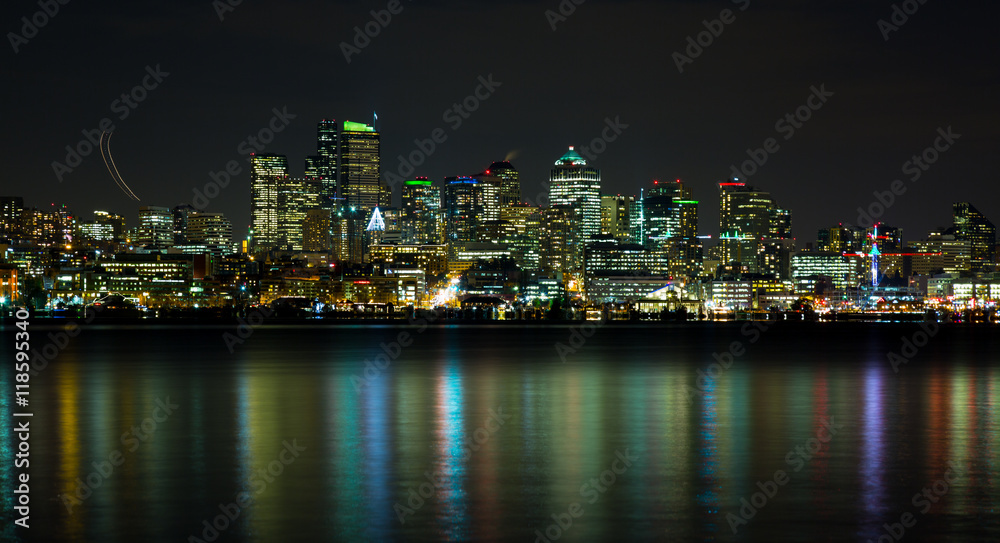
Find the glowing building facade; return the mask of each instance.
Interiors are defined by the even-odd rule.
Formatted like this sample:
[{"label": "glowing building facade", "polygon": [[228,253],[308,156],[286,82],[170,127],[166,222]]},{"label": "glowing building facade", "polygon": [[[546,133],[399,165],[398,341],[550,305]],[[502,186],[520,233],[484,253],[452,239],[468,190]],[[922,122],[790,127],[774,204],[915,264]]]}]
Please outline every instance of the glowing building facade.
[{"label": "glowing building facade", "polygon": [[586,160],[571,147],[556,163],[550,174],[549,197],[551,206],[570,206],[579,210],[580,220],[577,230],[578,237],[582,240],[598,236],[601,232],[601,177],[600,170],[589,166]]}]

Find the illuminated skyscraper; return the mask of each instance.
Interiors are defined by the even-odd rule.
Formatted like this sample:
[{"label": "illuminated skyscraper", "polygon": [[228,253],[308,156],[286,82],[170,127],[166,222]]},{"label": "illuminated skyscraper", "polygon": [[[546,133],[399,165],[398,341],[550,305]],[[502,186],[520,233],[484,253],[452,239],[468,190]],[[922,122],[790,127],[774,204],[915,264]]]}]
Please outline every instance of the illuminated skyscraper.
[{"label": "illuminated skyscraper", "polygon": [[703,246],[697,238],[698,218],[698,201],[691,199],[691,190],[685,187],[680,179],[664,181],[654,181],[653,186],[643,190],[632,213],[638,215],[639,225],[633,226],[631,234],[652,254],[653,272],[659,275],[682,276],[695,276],[701,273],[703,254]]},{"label": "illuminated skyscraper", "polygon": [[382,194],[380,179],[380,135],[372,126],[348,121],[343,123],[343,129],[339,136],[340,154],[339,170],[340,184],[340,196],[345,198],[345,204],[349,207],[354,207],[364,215],[369,215],[373,209],[379,205]]},{"label": "illuminated skyscraper", "polygon": [[645,225],[644,230],[647,240],[643,243],[648,245],[648,240],[665,240],[676,237],[682,237],[681,231],[681,208],[677,201],[688,201],[691,192],[684,188],[681,182],[677,181],[654,181],[653,187],[644,192],[643,209]]},{"label": "illuminated skyscraper", "polygon": [[[515,235],[527,235],[531,234],[529,227],[529,218],[533,215],[537,214],[539,208],[525,203],[518,203],[518,204],[504,207],[501,211],[501,220],[509,224],[507,230],[512,230]],[[531,235],[537,235],[537,231],[535,233]]]},{"label": "illuminated skyscraper", "polygon": [[[877,242],[879,250],[883,253],[894,253],[903,251],[905,246],[903,240],[903,232],[901,228],[879,223],[877,226]],[[874,226],[866,229],[865,234],[865,242],[863,245],[865,252],[869,251],[872,245],[872,241],[876,235],[876,229]]]},{"label": "illuminated skyscraper", "polygon": [[[478,186],[482,208],[479,220],[480,224],[487,222],[500,220],[503,199],[502,190],[504,180],[489,170],[470,176],[479,182]],[[484,241],[480,235],[481,241]]]},{"label": "illuminated skyscraper", "polygon": [[469,177],[450,177],[445,179],[444,188],[444,199],[443,203],[445,219],[446,239],[449,244],[478,242],[478,233],[481,217],[483,216],[484,202],[483,192],[480,180]]},{"label": "illuminated skyscraper", "polygon": [[996,263],[996,227],[969,202],[958,202],[953,205],[955,234],[957,239],[970,241],[971,247],[971,270],[975,272],[992,271]]},{"label": "illuminated skyscraper", "polygon": [[630,220],[630,212],[635,200],[635,196],[607,195],[601,197],[601,235],[608,235],[622,243],[627,243],[631,241]]},{"label": "illuminated skyscraper", "polygon": [[279,242],[279,199],[280,183],[288,177],[288,163],[285,155],[267,154],[251,155],[251,251],[256,252],[265,251],[276,247]]},{"label": "illuminated skyscraper", "polygon": [[332,228],[331,217],[331,211],[324,209],[313,209],[306,212],[306,218],[303,223],[303,250],[313,252],[330,252],[332,249],[332,241],[331,232]]},{"label": "illuminated skyscraper", "polygon": [[587,165],[587,161],[576,152],[572,146],[556,163],[551,171],[549,191],[550,206],[569,205],[579,210],[581,218],[578,228],[578,235],[581,240],[597,236],[601,233],[601,181],[600,170]]},{"label": "illuminated skyscraper", "polygon": [[864,232],[852,227],[841,225],[829,228],[820,229],[818,233],[817,248],[818,252],[856,253],[861,251],[864,241]]},{"label": "illuminated skyscraper", "polygon": [[[790,254],[794,246],[791,241],[791,214],[789,210],[779,208],[768,192],[760,191],[736,179],[719,184],[720,196],[720,237],[723,265],[735,264],[734,269],[759,274],[772,274],[781,279],[789,274]],[[778,240],[772,244],[766,240]]]},{"label": "illuminated skyscraper", "polygon": [[341,206],[331,217],[332,248],[335,260],[358,264],[362,263],[364,258],[363,247],[364,230],[367,218],[356,208]]},{"label": "illuminated skyscraper", "polygon": [[187,204],[183,204],[173,208],[173,245],[182,245],[186,244],[186,233],[189,215],[197,210],[192,206]]},{"label": "illuminated skyscraper", "polygon": [[521,189],[519,173],[509,161],[493,162],[485,173],[501,179],[501,191],[500,202],[502,207],[520,204],[521,198]]},{"label": "illuminated skyscraper", "polygon": [[720,230],[721,234],[730,236],[730,239],[744,238],[759,239],[769,236],[771,229],[771,222],[772,210],[775,206],[769,193],[760,191],[745,183],[734,181],[719,184],[720,192]]},{"label": "illuminated skyscraper", "polygon": [[99,223],[95,221],[78,222],[79,235],[84,238],[92,242],[112,241],[114,238],[112,225]]},{"label": "illuminated skyscraper", "polygon": [[21,233],[21,214],[24,208],[22,197],[0,197],[0,240],[7,240],[18,237]]},{"label": "illuminated skyscraper", "polygon": [[441,207],[441,190],[425,177],[404,181],[402,189],[402,207],[403,213],[401,229],[404,243],[409,244],[436,244],[441,242],[441,235],[438,228]]},{"label": "illuminated skyscraper", "polygon": [[307,156],[305,160],[305,178],[321,180],[318,204],[327,210],[335,207],[339,167],[339,145],[340,125],[334,119],[322,119],[317,126],[317,154],[313,156]]},{"label": "illuminated skyscraper", "polygon": [[303,251],[303,224],[309,210],[321,208],[320,203],[324,180],[316,179],[286,177],[278,181],[278,240],[275,248],[284,250],[297,251]]},{"label": "illuminated skyscraper", "polygon": [[[579,238],[579,232],[580,210],[576,207],[565,205],[556,205],[540,209],[540,258],[539,267],[544,271],[552,273],[571,273],[581,271],[583,264],[583,245]],[[564,275],[564,282],[568,279]]]},{"label": "illuminated skyscraper", "polygon": [[157,249],[167,248],[174,244],[174,218],[172,210],[166,207],[150,206],[142,206],[139,210],[139,218],[137,234],[137,239],[133,240],[135,245]]},{"label": "illuminated skyscraper", "polygon": [[221,213],[193,212],[188,215],[185,237],[187,244],[206,245],[220,250],[224,256],[233,253],[233,230],[231,221]]},{"label": "illuminated skyscraper", "polygon": [[323,161],[319,166],[318,173],[321,178],[336,180],[337,176],[339,156],[339,125],[335,119],[325,119],[318,122],[317,137],[317,153]]}]

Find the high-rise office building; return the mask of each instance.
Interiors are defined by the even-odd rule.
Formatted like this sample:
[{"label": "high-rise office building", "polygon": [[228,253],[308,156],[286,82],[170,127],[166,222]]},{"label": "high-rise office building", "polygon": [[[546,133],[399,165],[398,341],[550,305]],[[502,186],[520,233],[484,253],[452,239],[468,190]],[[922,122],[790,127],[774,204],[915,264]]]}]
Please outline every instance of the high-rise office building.
[{"label": "high-rise office building", "polygon": [[482,206],[481,215],[478,222],[482,223],[500,220],[503,198],[502,191],[503,183],[503,179],[495,174],[490,169],[471,176],[478,181],[478,189],[480,192],[480,201]]},{"label": "high-rise office building", "polygon": [[878,248],[881,253],[894,253],[904,251],[903,232],[901,228],[883,224],[877,224],[877,238],[876,237],[876,226],[867,228],[865,232],[865,242],[862,244],[866,254],[870,252],[872,245],[872,240],[877,240]]},{"label": "high-rise office building", "polygon": [[93,242],[109,242],[114,240],[113,227],[109,224],[99,223],[95,221],[86,221],[78,224],[79,235],[84,238]]},{"label": "high-rise office building", "polygon": [[631,241],[630,220],[630,212],[635,196],[605,195],[601,197],[601,235],[610,236],[621,243],[627,243]]},{"label": "high-rise office building", "polygon": [[320,179],[320,172],[324,164],[324,158],[318,155],[305,156],[304,165],[304,177],[311,179]]},{"label": "high-rise office building", "polygon": [[442,204],[444,209],[446,241],[450,244],[470,243],[479,241],[479,229],[484,213],[484,193],[481,180],[470,177],[460,177],[446,177],[444,184],[444,196]]},{"label": "high-rise office building", "polygon": [[[580,230],[577,226],[580,220],[580,209],[576,207],[567,205],[556,205],[540,210],[539,246],[540,257],[539,266],[543,271],[551,273],[572,273],[582,271],[583,261],[583,249],[584,245],[579,238]],[[569,278],[564,277],[564,282]]]},{"label": "high-rise office building", "polygon": [[278,238],[275,247],[282,250],[293,251],[303,251],[303,224],[309,210],[321,208],[320,202],[324,188],[320,179],[286,177],[278,181],[278,216],[277,220]]},{"label": "high-rise office building", "polygon": [[340,159],[339,163],[340,197],[345,198],[344,202],[346,206],[355,208],[367,216],[380,204],[380,199],[384,199],[380,177],[381,173],[380,162],[380,134],[371,126],[360,123],[345,121],[339,135]]},{"label": "high-rise office building", "polygon": [[792,239],[791,230],[791,214],[790,210],[773,207],[770,213],[770,224],[768,237],[775,239]]},{"label": "high-rise office building", "polygon": [[820,229],[818,233],[817,244],[816,250],[820,252],[855,253],[861,251],[863,244],[864,233],[856,228],[841,225],[835,227]]},{"label": "high-rise office building", "polygon": [[786,273],[775,271],[789,269],[783,262],[790,262],[790,255],[781,254],[782,251],[791,251],[792,243],[764,243],[765,240],[791,240],[791,212],[778,207],[768,192],[761,191],[735,178],[728,182],[719,183],[720,197],[720,237],[723,265],[733,265],[734,269],[751,273],[782,275]]},{"label": "high-rise office building", "polygon": [[21,233],[21,215],[24,208],[23,197],[0,197],[0,240],[7,240],[18,237]]},{"label": "high-rise office building", "polygon": [[332,250],[335,260],[356,264],[362,263],[364,259],[363,247],[364,231],[369,218],[365,216],[356,208],[342,206],[331,215]]},{"label": "high-rise office building", "polygon": [[233,253],[233,229],[231,221],[222,213],[194,212],[188,215],[185,237],[187,244],[205,245],[219,250],[224,256]]},{"label": "high-rise office building", "polygon": [[441,190],[425,177],[421,177],[416,179],[405,181],[402,187],[402,223],[401,227],[404,244],[436,244],[441,242],[441,234],[438,229],[439,217],[441,210]]},{"label": "high-rise office building", "polygon": [[133,243],[138,246],[159,249],[168,248],[174,244],[174,216],[171,209],[165,207],[151,206],[142,206],[139,210],[139,218],[136,238]]},{"label": "high-rise office building", "polygon": [[72,243],[73,237],[77,230],[75,217],[69,212],[65,205],[59,206],[52,204],[48,210],[41,210],[33,208],[23,209],[21,213],[21,235],[25,238],[40,246],[64,246]]},{"label": "high-rise office building", "polygon": [[308,211],[305,219],[303,223],[303,250],[311,252],[323,252],[328,253],[332,251],[332,232],[331,211],[324,209],[313,209]]},{"label": "high-rise office building", "polygon": [[182,245],[186,244],[185,234],[187,227],[189,215],[198,210],[189,204],[183,204],[173,208],[173,245]]},{"label": "high-rise office building", "polygon": [[768,237],[771,231],[772,210],[776,207],[769,193],[757,190],[753,187],[742,182],[734,181],[719,184],[720,192],[720,233],[740,237],[747,236],[758,239]]},{"label": "high-rise office building", "polygon": [[513,165],[508,161],[492,162],[485,174],[497,177],[501,179],[501,191],[500,202],[502,207],[516,205],[521,202],[521,189],[519,173]]},{"label": "high-rise office building", "polygon": [[971,271],[976,272],[993,271],[996,263],[996,226],[969,202],[958,202],[953,205],[955,234],[957,239],[970,241],[971,247]]},{"label": "high-rise office building", "polygon": [[306,158],[306,177],[322,180],[319,203],[323,208],[331,209],[335,206],[338,188],[340,152],[339,144],[340,138],[340,125],[335,119],[322,119],[317,126],[317,155]]},{"label": "high-rise office building", "polygon": [[96,223],[109,224],[112,226],[113,239],[117,241],[124,240],[126,233],[126,220],[124,216],[104,211],[94,211],[94,219]]},{"label": "high-rise office building", "polygon": [[644,200],[646,190],[642,188],[638,197],[633,197],[628,203],[628,219],[629,239],[631,243],[644,244],[646,240],[645,225]]},{"label": "high-rise office building", "polygon": [[643,190],[639,199],[639,204],[635,210],[641,224],[632,228],[632,236],[639,236],[638,240],[652,255],[654,266],[653,272],[660,275],[687,276],[699,275],[702,267],[703,246],[697,238],[698,218],[698,201],[691,199],[691,190],[685,187],[680,179],[664,181],[654,181],[653,186]]},{"label": "high-rise office building", "polygon": [[250,234],[251,248],[253,252],[265,251],[276,247],[279,242],[279,201],[280,183],[288,177],[288,162],[286,156],[273,154],[256,154],[251,156],[251,230]]},{"label": "high-rise office building", "polygon": [[930,232],[926,240],[908,242],[908,252],[911,257],[911,272],[916,275],[931,275],[941,273],[946,273],[958,275],[969,272],[971,268],[971,242],[967,240],[958,240],[955,235],[938,232]]},{"label": "high-rise office building", "polygon": [[657,181],[648,191],[644,191],[643,206],[643,214],[645,223],[644,230],[647,240],[665,240],[676,237],[681,237],[681,207],[674,202],[686,200],[690,195],[690,191],[684,188],[680,180],[674,181]]},{"label": "high-rise office building", "polygon": [[601,234],[601,177],[599,169],[588,166],[587,161],[576,152],[572,146],[556,163],[550,174],[549,198],[551,206],[568,205],[579,209],[581,218],[578,228],[578,235],[581,240],[595,237]]},{"label": "high-rise office building", "polygon": [[501,211],[501,221],[506,222],[516,235],[529,235],[529,220],[531,216],[538,213],[538,207],[525,203],[517,203],[519,204],[504,207]]}]

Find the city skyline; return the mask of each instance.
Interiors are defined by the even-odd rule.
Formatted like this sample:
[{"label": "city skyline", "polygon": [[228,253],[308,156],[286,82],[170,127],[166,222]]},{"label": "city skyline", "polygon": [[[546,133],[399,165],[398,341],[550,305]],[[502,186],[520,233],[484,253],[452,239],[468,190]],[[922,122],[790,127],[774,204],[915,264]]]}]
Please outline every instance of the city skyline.
[{"label": "city skyline", "polygon": [[[382,197],[373,192],[371,203],[377,202],[380,207],[392,207],[404,211],[406,207],[404,189],[415,182],[436,192],[441,202],[446,202],[447,186],[456,180],[477,179],[490,175],[490,168],[500,167],[512,170],[515,181],[509,184],[506,178],[496,177],[496,195],[498,210],[486,211],[483,220],[496,220],[499,209],[509,208],[517,190],[521,190],[520,200],[515,205],[545,208],[555,205],[575,205],[576,199],[557,196],[578,189],[575,184],[560,188],[560,182],[554,183],[556,172],[575,167],[589,168],[596,172],[597,208],[602,206],[601,199],[613,198],[639,199],[643,191],[658,190],[660,179],[648,180],[637,187],[634,192],[609,193],[601,186],[601,169],[592,167],[576,150],[574,145],[555,161],[555,167],[549,169],[550,178],[541,185],[542,190],[534,198],[525,196],[519,181],[521,173],[511,161],[493,161],[488,168],[479,173],[447,176],[439,181],[422,175],[399,177],[401,181],[386,183],[384,178],[379,184],[385,189],[392,189],[392,206],[386,206]],[[251,209],[262,207],[253,180],[254,172],[267,171],[266,176],[281,181],[281,189],[297,193],[297,206],[303,208],[301,220],[305,218],[305,212],[311,209],[336,209],[344,206],[351,207],[339,191],[345,182],[338,170],[339,162],[328,170],[315,169],[318,159],[329,160],[326,155],[302,155],[304,166],[300,175],[290,166],[294,162],[287,153],[251,153],[247,173],[252,177],[246,188]],[[696,194],[685,179],[662,179],[664,188],[672,184],[684,184],[680,197],[687,204],[692,204],[697,229],[694,234],[709,241],[708,246],[727,244],[728,225],[724,221],[727,189],[735,185],[745,186],[752,191],[759,190],[749,180],[736,178],[720,180],[711,185],[712,194]],[[784,216],[781,232],[775,235],[759,234],[758,239],[769,237],[791,240],[798,251],[821,243],[822,231],[838,226],[864,229],[876,224],[886,224],[901,228],[885,218],[898,196],[905,194],[905,188],[897,195],[892,189],[873,195],[872,200],[851,215],[861,219],[857,224],[849,219],[841,219],[831,223],[824,223],[814,230],[807,233],[796,225],[795,218],[805,214],[794,215],[795,209],[773,209]],[[251,237],[255,222],[253,212],[245,228],[231,219],[229,215],[218,210],[228,206],[219,205],[223,194],[234,192],[231,178],[222,188],[218,183],[219,177],[212,177],[209,182],[217,188],[216,197],[209,197],[210,191],[196,190],[193,199],[167,206],[160,202],[149,203],[139,202],[128,204],[135,207],[135,216],[141,217],[144,209],[151,207],[167,209],[195,205],[191,210],[206,214],[220,214],[232,222],[233,241],[238,245]],[[947,219],[920,232],[905,232],[904,239],[912,241],[926,241],[928,235],[953,227],[954,211],[951,206],[941,206],[939,201],[931,213],[947,211]],[[58,204],[60,209],[69,209],[80,224],[92,218],[64,201],[51,201],[48,207],[31,202],[21,194],[5,194],[0,196],[22,198],[26,209],[45,211]],[[266,206],[268,221],[273,222],[274,235],[278,236],[277,210],[289,204],[276,193],[270,195],[271,203]],[[990,219],[980,208],[988,208],[988,197],[981,201],[961,202],[955,198],[952,204],[972,204],[975,213]],[[129,215],[119,213],[117,208],[106,207],[92,210],[93,214],[111,213],[125,217],[127,225]],[[318,141],[322,141],[325,123],[330,123],[329,119],[318,120]],[[324,203],[328,190],[337,196],[342,202]],[[374,205],[365,205],[364,222],[369,219]],[[718,217],[718,221],[706,227],[706,215]],[[335,185],[328,184],[328,171],[337,177]],[[744,225],[744,229],[765,232],[768,228],[754,228]],[[352,128],[365,127],[363,123],[347,122]],[[275,246],[276,240],[268,240],[264,245]],[[770,201],[772,190],[765,190],[766,198]],[[594,227],[588,223],[584,228],[589,233]],[[603,226],[596,224],[599,234]],[[381,134],[375,130],[376,141]],[[259,165],[267,163],[262,171]],[[714,205],[704,206],[710,200]],[[301,238],[295,245],[301,247]],[[553,193],[557,201],[552,203]],[[380,161],[376,154],[375,163]]]},{"label": "city skyline", "polygon": [[[231,160],[240,160],[241,172],[212,209],[227,214],[238,231],[250,222],[244,187],[249,187],[248,165],[237,147],[267,126],[281,128],[261,152],[287,153],[295,176],[304,158],[315,154],[315,120],[330,117],[369,123],[378,111],[385,172],[396,171],[399,160],[439,128],[446,137],[414,175],[435,179],[478,171],[492,161],[512,159],[519,169],[525,196],[540,193],[554,157],[569,145],[589,148],[611,122],[629,126],[591,162],[602,170],[605,193],[631,194],[649,180],[682,178],[698,194],[708,194],[772,137],[779,147],[750,179],[780,196],[784,206],[801,210],[820,193],[824,204],[799,218],[796,231],[811,232],[830,223],[855,222],[858,209],[899,178],[909,190],[881,220],[918,233],[949,223],[949,211],[932,207],[942,186],[951,188],[953,201],[974,201],[987,216],[1000,216],[989,179],[994,165],[996,72],[987,60],[996,36],[976,28],[986,20],[974,7],[924,5],[886,38],[877,21],[891,19],[893,7],[854,1],[836,6],[794,6],[785,2],[634,3],[634,11],[594,1],[578,6],[565,21],[546,17],[557,5],[514,3],[452,7],[402,3],[403,10],[348,63],[342,49],[382,6],[355,2],[329,6],[295,2],[276,10],[244,3],[219,15],[210,4],[194,3],[165,7],[132,6],[108,19],[91,6],[66,7],[28,43],[19,45],[5,74],[13,82],[4,151],[13,165],[8,191],[38,202],[56,193],[77,209],[121,208],[129,200],[115,187],[96,148],[59,181],[51,163],[66,162],[66,145],[76,145],[106,117],[115,127],[113,150],[119,172],[145,205],[175,205],[188,200]],[[471,41],[463,51],[434,36],[434,28],[466,34],[461,20],[508,20],[507,29],[530,36],[497,48]],[[902,171],[906,162],[934,144],[938,128],[962,135],[915,183]],[[681,73],[674,59],[727,8],[736,18]],[[563,58],[578,58],[595,76],[585,90],[564,86],[556,66]],[[781,121],[809,103],[813,87],[834,94],[803,123]],[[128,23],[160,29],[126,52],[117,46]],[[278,34],[291,25],[306,25],[290,41],[252,39],[269,24]],[[230,39],[254,58],[200,52]],[[45,88],[63,81],[77,90],[74,101],[54,100]],[[114,100],[144,80],[149,84],[134,108]],[[194,33],[201,48],[173,43],[172,30]],[[84,28],[94,53],[64,46],[80,38]],[[602,27],[628,29],[606,40],[589,38]],[[467,119],[452,110],[478,91]],[[285,60],[292,64],[277,77],[265,69]],[[814,54],[802,56],[786,43],[806,43]],[[90,56],[115,51],[105,65],[95,65]],[[312,27],[326,15],[332,22],[321,35]],[[15,6],[29,16],[38,6],[26,1]],[[41,130],[32,112],[43,112],[50,122]],[[713,209],[704,209],[704,224],[718,222]],[[252,87],[243,84],[254,72],[262,75]]]},{"label": "city skyline", "polygon": [[172,0],[165,2],[10,0],[5,4],[0,197],[0,333],[4,338],[0,434],[5,436],[3,541],[285,542],[346,541],[901,541],[1000,541],[1000,517],[988,497],[1000,494],[1000,367],[1000,188],[993,182],[1000,162],[1000,40],[997,3],[929,0],[497,0],[488,2],[389,0]]}]

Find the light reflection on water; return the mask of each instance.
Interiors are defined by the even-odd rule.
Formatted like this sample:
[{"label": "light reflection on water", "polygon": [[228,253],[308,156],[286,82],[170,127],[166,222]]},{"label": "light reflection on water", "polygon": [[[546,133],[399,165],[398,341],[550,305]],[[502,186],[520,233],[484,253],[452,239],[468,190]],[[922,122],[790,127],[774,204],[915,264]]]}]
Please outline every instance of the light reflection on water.
[{"label": "light reflection on water", "polygon": [[[568,338],[568,329],[430,328],[385,369],[357,388],[352,380],[396,333],[396,329],[260,329],[232,356],[219,337],[226,329],[85,330],[32,384],[32,529],[21,537],[29,541],[184,541],[203,532],[240,493],[252,495],[251,503],[221,529],[217,541],[534,541],[539,533],[559,533],[559,541],[654,540],[701,541],[875,540],[906,511],[915,512],[911,496],[942,478],[950,461],[966,470],[906,540],[991,541],[1000,538],[997,398],[1000,369],[981,354],[998,344],[987,332],[945,331],[896,375],[884,358],[900,338],[899,328],[853,327],[863,340],[818,348],[824,327],[771,331],[696,394],[698,374],[739,335],[739,327],[642,329],[603,327],[563,365],[553,345]],[[727,521],[778,469],[791,479],[734,536]],[[120,437],[151,415],[157,399],[168,398],[181,406],[131,452]],[[125,459],[70,513],[60,496],[72,493],[116,449]],[[785,455],[814,437],[831,417],[844,427],[795,472]],[[587,493],[625,450],[638,459],[600,492]],[[0,402],[0,436],[7,459],[15,444],[7,395]],[[0,388],[12,390],[11,353],[0,353]],[[278,462],[285,444],[295,441],[306,449],[288,465]],[[10,525],[11,495],[5,494],[4,540],[16,540]],[[494,430],[486,422],[497,409],[512,417]],[[5,461],[0,480],[9,489],[16,471]],[[139,334],[155,351],[127,346]],[[565,517],[572,503],[582,507],[581,517]],[[570,527],[554,529],[560,518],[572,518]]]}]

